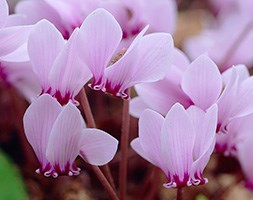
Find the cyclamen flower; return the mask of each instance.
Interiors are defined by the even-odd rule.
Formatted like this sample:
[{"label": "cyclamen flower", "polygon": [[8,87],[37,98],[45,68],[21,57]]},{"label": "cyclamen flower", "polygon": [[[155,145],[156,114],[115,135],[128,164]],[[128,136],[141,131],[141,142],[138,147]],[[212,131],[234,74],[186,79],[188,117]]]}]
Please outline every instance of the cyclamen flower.
[{"label": "cyclamen flower", "polygon": [[82,61],[78,57],[76,48],[78,41],[77,39],[78,29],[75,30],[67,42],[65,41],[60,32],[56,29],[54,25],[44,19],[35,25],[33,30],[32,30],[28,40],[28,51],[33,68],[33,69],[39,80],[42,89],[42,93],[48,93],[55,97],[61,104],[65,104],[69,101],[76,102],[75,97],[79,92],[84,85],[91,77],[89,69],[84,66]]},{"label": "cyclamen flower", "polygon": [[0,78],[6,86],[13,85],[29,102],[39,91],[39,84],[37,80],[34,76],[27,52],[27,44],[28,36],[32,28],[31,26],[24,26],[22,23],[22,17],[17,15],[9,15],[8,5],[6,0],[0,0]]},{"label": "cyclamen flower", "polygon": [[215,133],[217,121],[217,105],[213,106],[205,112],[195,106],[191,106],[186,111],[181,104],[175,104],[168,113],[165,118],[159,114],[149,109],[145,110],[141,116],[139,122],[139,137],[133,140],[131,143],[132,148],[145,159],[160,168],[165,173],[168,182],[163,186],[167,188],[179,188],[192,185],[199,185],[207,183],[207,179],[202,177],[203,171],[207,163],[214,148],[215,140]]},{"label": "cyclamen flower", "polygon": [[187,109],[190,105],[194,105],[204,110],[208,109],[211,106],[216,102],[222,91],[222,77],[216,65],[209,57],[205,55],[201,55],[190,64],[189,61],[182,52],[178,50],[174,50],[174,55],[172,67],[163,80],[157,82],[151,83],[140,84],[135,87],[138,96],[132,99],[130,105],[130,111],[134,116],[139,117],[145,107],[152,109],[160,113],[165,116],[170,109],[172,105],[178,102],[182,104]]},{"label": "cyclamen flower", "polygon": [[222,72],[234,65],[244,63],[247,67],[251,67],[253,63],[253,59],[250,48],[253,44],[253,37],[252,20],[247,16],[243,10],[235,10],[237,11],[226,13],[222,13],[211,27],[205,29],[198,35],[191,38],[187,39],[184,45],[184,49],[191,59],[195,59],[200,55],[207,52],[210,57],[218,66],[221,72]]},{"label": "cyclamen flower", "polygon": [[40,163],[40,168],[36,170],[37,173],[41,173],[47,176],[57,177],[59,175],[77,175],[80,173],[80,169],[76,167],[74,162],[77,156],[79,155],[87,162],[94,165],[103,165],[110,161],[116,153],[118,141],[108,134],[98,129],[86,129],[79,110],[70,101],[66,106],[61,106],[56,100],[56,99],[47,94],[43,94],[38,99],[34,100],[25,113],[24,118],[24,126],[26,137],[33,148]]},{"label": "cyclamen flower", "polygon": [[[119,22],[124,33],[124,39],[130,39],[138,34],[147,24],[151,25],[152,32],[163,31],[173,33],[175,28],[176,14],[176,4],[174,0],[159,0],[155,1],[149,0],[147,3],[147,0],[124,1],[118,0],[77,0],[41,0],[39,1],[28,0],[24,1],[20,1],[16,8],[16,12],[27,16],[27,23],[33,24],[42,19],[46,19],[53,23],[63,35],[65,39],[69,38],[75,28],[80,26],[85,18],[93,11],[97,8],[104,8],[111,12]],[[157,14],[159,10],[159,17],[161,20],[157,21]]]},{"label": "cyclamen flower", "polygon": [[126,99],[129,98],[128,89],[136,84],[146,82],[153,82],[163,78],[170,67],[173,50],[173,40],[169,33],[155,33],[143,36],[147,29],[147,27],[142,30],[129,47],[121,58],[114,63],[110,63],[122,38],[122,31],[120,26],[112,15],[104,9],[97,9],[86,18],[81,27],[79,32],[80,36],[79,48],[80,56],[89,68],[93,76],[94,81],[90,86],[94,89],[103,91]]}]

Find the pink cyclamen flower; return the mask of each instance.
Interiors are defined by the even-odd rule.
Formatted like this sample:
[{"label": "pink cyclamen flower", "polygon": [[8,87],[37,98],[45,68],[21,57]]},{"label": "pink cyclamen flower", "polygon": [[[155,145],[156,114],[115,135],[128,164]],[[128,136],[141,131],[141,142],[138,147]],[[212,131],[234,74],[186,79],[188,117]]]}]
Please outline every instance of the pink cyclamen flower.
[{"label": "pink cyclamen flower", "polygon": [[147,29],[147,27],[143,29],[139,35],[135,39],[127,50],[118,58],[114,61],[113,56],[122,38],[122,31],[120,26],[112,15],[104,9],[100,8],[91,13],[85,20],[82,25],[79,32],[80,37],[79,48],[80,56],[89,68],[93,76],[94,81],[90,86],[94,89],[103,91],[126,99],[129,97],[128,93],[128,89],[136,84],[144,82],[153,82],[162,79],[168,70],[169,70],[173,51],[173,41],[171,35],[167,33],[155,33],[143,36]]},{"label": "pink cyclamen flower", "polygon": [[187,39],[184,45],[185,52],[188,54],[191,59],[195,59],[200,55],[207,52],[209,56],[218,66],[221,72],[222,72],[234,65],[244,63],[247,67],[251,67],[253,63],[253,58],[250,51],[250,48],[253,44],[253,35],[252,20],[247,16],[243,10],[236,10],[233,12],[225,13],[221,13],[217,20],[211,27],[205,29],[198,35],[191,38]]},{"label": "pink cyclamen flower", "polygon": [[80,171],[76,166],[74,162],[77,156],[79,155],[87,162],[94,165],[103,165],[110,161],[116,153],[118,141],[108,134],[103,131],[96,129],[90,129],[86,128],[79,110],[70,101],[67,105],[63,106],[54,98],[47,94],[43,94],[35,100],[32,103],[26,111],[24,117],[24,126],[26,137],[33,148],[40,163],[40,168],[35,172],[44,174],[46,176],[51,176],[56,177],[59,175],[78,175]]},{"label": "pink cyclamen flower", "polygon": [[178,188],[186,186],[205,184],[208,180],[202,177],[203,171],[207,163],[214,148],[215,140],[215,133],[217,121],[217,107],[215,104],[205,112],[195,106],[191,106],[186,111],[181,104],[175,104],[168,113],[165,118],[159,114],[149,109],[145,110],[141,116],[139,122],[139,137],[133,140],[131,143],[132,148],[145,159],[160,168],[165,173],[168,182],[164,186],[168,188]]},{"label": "pink cyclamen flower", "polygon": [[174,50],[174,55],[172,67],[163,80],[156,82],[152,83],[142,84],[135,86],[138,96],[131,100],[130,107],[130,111],[134,116],[139,117],[141,113],[145,107],[153,109],[158,112],[165,116],[170,109],[172,105],[178,102],[182,104],[186,109],[191,105],[195,105],[204,110],[208,109],[212,105],[217,102],[217,100],[221,93],[222,89],[222,77],[216,65],[209,57],[205,55],[201,55],[190,64],[189,61],[182,52],[178,50]]},{"label": "pink cyclamen flower", "polygon": [[39,91],[39,84],[37,80],[34,76],[27,52],[27,43],[28,37],[32,28],[31,26],[26,26],[22,25],[22,17],[17,15],[9,15],[8,5],[6,0],[0,0],[0,78],[5,85],[13,85],[29,102]]},{"label": "pink cyclamen flower", "polygon": [[35,25],[33,30],[32,30],[28,40],[28,51],[33,68],[33,69],[39,80],[42,88],[42,93],[48,93],[55,97],[62,104],[66,104],[70,100],[75,102],[75,97],[79,92],[84,85],[90,78],[91,76],[88,68],[85,67],[79,57],[78,57],[76,48],[78,41],[77,39],[78,29],[75,30],[67,42],[64,39],[61,34],[54,25],[49,22],[45,20],[42,20]]},{"label": "pink cyclamen flower", "polygon": [[[33,24],[42,19],[46,19],[53,23],[63,35],[65,39],[68,39],[76,27],[80,27],[84,19],[93,11],[97,8],[104,8],[111,12],[119,22],[124,33],[124,39],[131,39],[141,31],[147,24],[151,25],[152,32],[159,31],[164,31],[173,33],[175,28],[176,14],[176,4],[174,0],[159,0],[155,1],[149,0],[137,0],[133,2],[132,1],[110,0],[106,1],[102,0],[64,0],[66,1],[58,0],[41,0],[39,1],[27,0],[25,1],[20,1],[16,8],[16,12],[27,16],[27,23]],[[156,21],[158,12],[160,20]]]}]

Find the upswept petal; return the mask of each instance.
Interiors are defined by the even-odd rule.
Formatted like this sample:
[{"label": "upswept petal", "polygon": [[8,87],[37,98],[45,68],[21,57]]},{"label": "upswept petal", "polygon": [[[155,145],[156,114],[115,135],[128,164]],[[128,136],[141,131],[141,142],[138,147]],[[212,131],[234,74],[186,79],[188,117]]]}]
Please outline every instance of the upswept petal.
[{"label": "upswept petal", "polygon": [[182,80],[182,88],[185,93],[190,97],[194,104],[204,110],[208,108],[214,103],[216,102],[222,90],[222,78],[217,66],[216,65],[210,58],[205,55],[201,55],[189,65],[188,69],[186,70]]},{"label": "upswept petal", "polygon": [[94,11],[86,18],[81,26],[80,31],[80,43],[79,48],[80,56],[86,64],[90,69],[94,77],[94,86],[99,85],[103,75],[105,69],[113,55],[119,44],[121,40],[122,36],[122,31],[119,24],[111,14],[104,9],[100,8]]},{"label": "upswept petal", "polygon": [[141,38],[136,46],[121,59],[117,62],[105,70],[105,79],[104,81],[106,84],[103,89],[106,92],[108,92],[124,98],[128,98],[127,92],[128,88],[129,88],[136,84],[146,82],[154,82],[160,80],[164,78],[170,67],[172,61],[173,47],[173,42],[172,38],[170,34],[162,33],[156,33],[147,35]]},{"label": "upswept petal", "polygon": [[80,142],[80,155],[84,160],[90,164],[95,165],[102,165],[106,164],[111,161],[116,153],[118,145],[118,141],[113,137],[107,133],[101,130],[97,129],[83,129],[82,133],[79,138]]},{"label": "upswept petal", "polygon": [[168,162],[167,166],[169,174],[167,173],[168,183],[163,185],[166,187],[179,187],[189,185],[191,184],[189,178],[193,161],[192,154],[193,156],[193,150],[196,134],[194,129],[193,124],[186,110],[180,104],[176,103],[171,109],[166,116],[164,124],[162,128],[161,142],[161,146],[164,162]]},{"label": "upswept petal", "polygon": [[238,146],[238,156],[237,156],[243,171],[246,177],[247,181],[246,187],[247,185],[252,191],[253,187],[253,175],[252,170],[253,162],[253,158],[250,152],[252,152],[253,151],[252,147],[253,148],[252,142],[253,140],[252,134],[248,136],[248,137],[244,142],[239,145]]},{"label": "upswept petal", "polygon": [[48,162],[46,156],[46,151],[48,144],[51,130],[56,119],[62,109],[61,105],[57,102],[54,98],[47,94],[42,94],[38,99],[34,100],[25,112],[23,121],[24,123],[24,128],[26,136],[29,142],[33,148],[41,165],[39,172],[44,173],[48,169],[46,169]]},{"label": "upswept petal", "polygon": [[62,34],[65,35],[69,36],[69,34],[65,29],[59,14],[55,11],[55,9],[51,7],[48,3],[43,0],[44,1],[39,1],[28,0],[24,1],[19,1],[15,8],[16,12],[16,13],[25,15],[26,17],[26,22],[29,24],[34,24],[43,19],[45,19],[53,23]]},{"label": "upswept petal", "polygon": [[2,28],[5,24],[7,20],[9,13],[8,5],[6,0],[0,0],[0,28]]},{"label": "upswept petal", "polygon": [[203,179],[202,176],[203,171],[206,165],[210,158],[210,156],[213,151],[215,143],[216,132],[218,113],[217,114],[218,109],[216,104],[215,104],[211,107],[205,112],[196,106],[191,106],[187,111],[189,114],[193,122],[195,128],[196,134],[196,138],[193,151],[193,156],[194,162],[193,162],[191,174],[192,182],[195,185],[203,184],[207,182],[207,179]]},{"label": "upswept petal", "polygon": [[150,160],[150,156],[146,153],[148,152],[145,152],[142,146],[140,138],[139,137],[134,139],[133,139],[130,144],[132,148],[133,150],[134,148],[134,151],[146,160],[151,163],[154,163]]},{"label": "upswept petal", "polygon": [[139,120],[139,137],[141,146],[150,161],[155,165],[159,167],[166,173],[167,171],[167,166],[163,164],[163,160],[161,157],[162,152],[161,149],[161,134],[162,126],[164,122],[164,117],[158,113],[149,109],[146,109],[142,114]]},{"label": "upswept petal", "polygon": [[196,134],[196,138],[194,146],[193,155],[193,159],[196,160],[202,155],[204,151],[206,151],[207,146],[211,146],[209,145],[214,142],[213,141],[215,137],[217,125],[218,111],[217,104],[213,104],[206,112],[196,106],[192,106],[187,109],[188,114],[189,114],[191,119],[193,122],[195,128]]},{"label": "upswept petal", "polygon": [[82,129],[82,118],[79,110],[71,103],[69,103],[65,106],[64,106],[61,112],[58,116],[52,128],[51,133],[49,137],[48,146],[46,152],[46,156],[48,160],[54,168],[51,174],[53,177],[57,177],[60,174],[74,175],[78,175],[80,170],[75,167],[74,162],[79,153],[80,147],[80,137]]},{"label": "upswept petal", "polygon": [[192,103],[190,99],[182,90],[179,84],[174,82],[175,77],[177,76],[177,72],[175,67],[173,65],[172,67],[168,74],[174,74],[174,77],[167,76],[162,80],[157,82],[151,83],[147,83],[136,85],[135,88],[138,94],[141,98],[144,103],[150,108],[160,113],[165,116],[168,112],[171,107],[177,102],[181,104],[186,108],[190,106]]},{"label": "upswept petal", "polygon": [[42,20],[35,25],[33,30],[32,30],[28,40],[28,51],[35,74],[39,77],[41,84],[42,88],[47,91],[50,87],[48,79],[50,70],[51,70],[54,62],[57,56],[62,49],[65,43],[65,42],[61,34],[56,28],[55,26],[46,20]]},{"label": "upswept petal", "polygon": [[78,42],[77,38],[78,34],[78,28],[72,34],[62,50],[58,55],[54,63],[49,75],[50,86],[52,87],[52,94],[57,98],[59,102],[66,104],[71,98],[74,103],[75,97],[79,92],[80,90],[91,77],[90,71],[83,63],[79,57],[76,48]]},{"label": "upswept petal", "polygon": [[217,102],[219,110],[218,115],[218,121],[219,125],[228,123],[227,122],[228,118],[232,116],[232,109],[233,107],[229,105],[233,105],[236,104],[236,99],[239,89],[238,84],[239,80],[235,69],[233,68],[231,68],[232,72],[229,80],[225,86]]},{"label": "upswept petal", "polygon": [[15,27],[10,27],[1,29],[0,32],[0,57],[11,53],[27,42],[28,38],[29,35],[32,29],[32,26],[13,26]]},{"label": "upswept petal", "polygon": [[188,65],[190,65],[190,61],[188,57],[179,49],[178,48],[174,48],[174,51],[172,64],[174,65],[183,72],[187,69]]}]

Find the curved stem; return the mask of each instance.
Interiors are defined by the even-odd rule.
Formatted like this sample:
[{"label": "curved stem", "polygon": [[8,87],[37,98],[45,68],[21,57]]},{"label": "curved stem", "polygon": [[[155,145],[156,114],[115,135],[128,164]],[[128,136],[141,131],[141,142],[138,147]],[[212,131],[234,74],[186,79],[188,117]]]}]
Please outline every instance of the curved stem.
[{"label": "curved stem", "polygon": [[121,200],[125,200],[126,198],[126,191],[127,173],[127,152],[128,148],[129,132],[130,123],[129,106],[129,100],[124,100],[123,103],[122,122],[121,144],[121,153],[120,172],[119,178],[120,190],[120,198]]},{"label": "curved stem", "polygon": [[103,186],[112,200],[119,200],[118,196],[117,195],[112,187],[104,175],[99,168],[99,167],[96,166],[92,166],[92,168],[97,177],[100,181]]},{"label": "curved stem", "polygon": [[[87,127],[92,128],[96,128],[96,125],[93,114],[92,113],[90,105],[87,97],[86,92],[84,88],[82,88],[79,95],[80,95],[80,101],[85,114],[86,119],[87,123]],[[110,169],[108,165],[103,165],[105,166],[101,166],[101,169],[105,175],[105,176],[108,180],[111,185],[114,189],[116,188],[114,182]]]}]

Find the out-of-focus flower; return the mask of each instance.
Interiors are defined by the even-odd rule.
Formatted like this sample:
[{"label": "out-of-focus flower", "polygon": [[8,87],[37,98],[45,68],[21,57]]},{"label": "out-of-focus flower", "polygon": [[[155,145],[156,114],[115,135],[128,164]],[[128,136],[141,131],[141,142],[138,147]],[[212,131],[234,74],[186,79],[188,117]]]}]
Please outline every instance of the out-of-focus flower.
[{"label": "out-of-focus flower", "polygon": [[[253,150],[253,144],[252,146],[253,139],[252,128],[250,134],[247,134],[247,135],[244,139],[237,147],[238,147],[237,152],[238,150],[237,157],[239,161],[245,176],[246,182],[245,181],[245,186],[252,191],[253,191],[253,175],[252,171],[253,163],[253,159],[251,154]],[[252,121],[251,122],[252,124]]]},{"label": "out-of-focus flower", "polygon": [[236,11],[238,12],[221,13],[214,25],[210,27],[205,29],[198,35],[191,38],[187,39],[184,45],[185,52],[189,55],[191,59],[194,59],[203,53],[207,52],[209,56],[218,66],[221,72],[225,71],[227,69],[233,65],[241,64],[242,63],[249,67],[253,66],[253,55],[250,48],[253,44],[253,20],[248,17],[245,13],[240,10]]},{"label": "out-of-focus flower", "polygon": [[8,6],[6,0],[0,0],[0,77],[5,85],[11,85],[18,89],[19,92],[26,97],[27,100],[30,101],[32,97],[36,96],[39,92],[39,85],[37,80],[34,75],[29,59],[27,52],[27,40],[29,35],[32,28],[31,26],[26,26],[22,25],[22,16],[14,15],[9,15]]},{"label": "out-of-focus flower", "polygon": [[79,155],[87,162],[94,165],[103,165],[110,161],[114,156],[117,149],[118,141],[108,134],[98,129],[90,129],[86,128],[79,110],[70,102],[62,107],[56,99],[47,94],[44,94],[34,100],[25,113],[24,118],[24,126],[26,137],[33,148],[40,163],[40,168],[35,171],[38,173],[42,173],[46,176],[51,176],[56,177],[59,175],[78,175],[80,171],[76,166],[74,162],[77,156]]},{"label": "out-of-focus flower", "polygon": [[88,16],[82,25],[79,32],[80,36],[79,48],[80,56],[92,72],[94,80],[90,86],[94,89],[103,91],[124,98],[128,98],[128,89],[136,84],[144,82],[152,82],[160,80],[164,77],[167,71],[169,70],[172,58],[173,48],[173,41],[171,35],[167,33],[155,33],[143,36],[147,29],[147,27],[142,30],[129,47],[116,61],[113,60],[113,56],[122,38],[122,31],[119,25],[113,16],[104,9],[101,8],[96,10]]},{"label": "out-of-focus flower", "polygon": [[[16,12],[24,14],[27,16],[27,23],[32,24],[37,22],[42,19],[46,19],[53,23],[60,31],[66,39],[70,37],[71,34],[76,27],[80,27],[84,19],[93,11],[97,8],[104,8],[111,12],[121,25],[123,32],[124,39],[131,39],[135,36],[148,24],[150,24],[152,32],[159,31],[163,31],[173,33],[175,28],[175,24],[177,12],[175,0],[158,0],[154,1],[150,0],[137,0],[133,1],[125,0],[106,0],[108,1],[100,0],[41,0],[37,1],[29,0],[25,1],[21,1],[16,8]],[[158,16],[160,20],[156,20]]]},{"label": "out-of-focus flower", "polygon": [[32,30],[28,40],[28,51],[33,68],[34,72],[39,78],[42,90],[42,93],[48,93],[55,97],[61,104],[66,104],[70,100],[75,102],[75,97],[86,82],[90,79],[91,75],[88,68],[85,67],[83,63],[79,58],[77,54],[77,39],[78,29],[75,30],[67,42],[64,39],[59,31],[55,27],[55,26],[46,20],[42,20],[35,25],[33,30]]},{"label": "out-of-focus flower", "polygon": [[141,116],[139,122],[139,137],[133,140],[131,143],[132,148],[141,156],[153,164],[162,169],[166,176],[168,182],[164,186],[168,188],[178,188],[186,186],[205,184],[208,180],[202,177],[203,171],[207,163],[214,148],[215,140],[215,133],[217,121],[217,107],[215,104],[205,112],[195,106],[191,106],[186,111],[181,104],[175,104],[168,113],[165,118],[159,114],[151,110],[145,110]]}]

